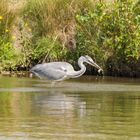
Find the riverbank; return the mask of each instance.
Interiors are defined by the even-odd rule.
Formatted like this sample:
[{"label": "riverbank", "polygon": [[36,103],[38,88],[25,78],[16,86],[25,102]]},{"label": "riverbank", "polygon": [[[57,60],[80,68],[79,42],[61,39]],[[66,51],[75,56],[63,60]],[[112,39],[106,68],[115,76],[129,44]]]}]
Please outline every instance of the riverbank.
[{"label": "riverbank", "polygon": [[[35,0],[25,1],[27,0],[19,1],[8,1],[2,0],[0,3],[0,72],[11,71],[9,72],[24,71],[28,71],[33,66],[38,63],[41,63],[53,61],[66,61],[72,64],[77,70],[77,60],[82,55],[89,55],[104,69],[105,75],[133,77],[140,77],[140,2],[136,0],[130,0],[122,2],[118,1],[102,1],[78,0],[73,1],[65,0]],[[97,71],[88,66],[87,74],[96,75]]]}]

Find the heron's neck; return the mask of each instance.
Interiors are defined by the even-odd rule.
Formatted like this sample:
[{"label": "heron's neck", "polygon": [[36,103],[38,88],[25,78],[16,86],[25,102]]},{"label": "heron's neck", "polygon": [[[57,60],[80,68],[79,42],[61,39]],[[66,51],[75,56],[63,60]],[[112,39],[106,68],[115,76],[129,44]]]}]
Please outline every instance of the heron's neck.
[{"label": "heron's neck", "polygon": [[78,64],[81,69],[79,71],[75,71],[70,74],[70,77],[73,78],[79,77],[85,73],[86,69],[85,64],[84,66],[83,61],[81,62],[82,61],[78,61]]}]

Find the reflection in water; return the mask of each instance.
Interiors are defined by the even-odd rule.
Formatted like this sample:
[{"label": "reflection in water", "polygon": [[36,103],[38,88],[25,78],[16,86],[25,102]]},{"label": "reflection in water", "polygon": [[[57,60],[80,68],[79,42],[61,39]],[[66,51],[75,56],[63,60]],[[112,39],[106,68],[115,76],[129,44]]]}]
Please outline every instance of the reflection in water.
[{"label": "reflection in water", "polygon": [[74,81],[71,80],[60,83],[56,85],[52,88],[49,83],[40,80],[24,78],[22,79],[5,77],[1,77],[0,80],[0,140],[39,140],[53,139],[67,140],[65,139],[72,140],[122,140],[127,139],[134,140],[140,140],[140,91],[139,80],[120,79],[120,82],[115,79],[110,80],[108,79],[100,80],[90,77],[85,77],[85,79],[81,79]]},{"label": "reflection in water", "polygon": [[36,109],[39,114],[42,115],[66,115],[70,117],[72,117],[74,112],[75,107],[76,108],[80,108],[78,107],[83,103],[77,100],[79,99],[76,97],[71,97],[67,96],[63,93],[57,92],[50,92],[50,93],[46,95],[47,94],[43,95],[45,94],[38,95],[38,98],[33,101],[34,103],[34,109]]}]

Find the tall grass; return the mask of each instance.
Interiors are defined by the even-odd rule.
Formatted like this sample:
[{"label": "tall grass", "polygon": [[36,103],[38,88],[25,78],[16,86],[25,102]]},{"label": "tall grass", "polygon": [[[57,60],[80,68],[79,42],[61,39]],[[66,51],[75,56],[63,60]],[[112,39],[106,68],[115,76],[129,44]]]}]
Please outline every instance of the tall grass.
[{"label": "tall grass", "polygon": [[[56,42],[59,41],[62,46],[62,52],[66,46],[67,50],[68,49],[72,50],[76,48],[76,42],[75,38],[76,32],[76,26],[75,15],[82,12],[85,7],[91,8],[93,3],[88,0],[46,0],[28,0],[23,13],[24,13],[24,18],[26,23],[26,21],[28,22],[33,34],[33,43],[35,39],[36,40],[40,39],[41,37],[45,37],[52,38],[52,45],[53,44],[55,44],[55,42],[53,42],[54,39],[53,38],[57,38]],[[47,43],[45,47],[49,47]],[[51,42],[51,39],[49,39],[50,40]]]},{"label": "tall grass", "polygon": [[6,69],[12,67],[12,60],[14,60],[15,56],[15,51],[11,41],[11,32],[15,18],[15,14],[14,12],[9,10],[8,3],[9,2],[5,0],[1,0],[0,3],[0,71],[6,68]]},{"label": "tall grass", "polygon": [[[41,38],[45,39],[46,38],[47,39],[46,44],[45,46],[44,41],[43,42],[44,47],[37,47],[39,49],[43,48],[44,51],[41,56],[44,56],[44,52],[48,58],[52,57],[52,60],[57,58],[61,59],[65,59],[69,61],[73,59],[73,60],[77,60],[77,59],[81,54],[80,50],[82,50],[76,47],[77,43],[76,37],[77,31],[76,15],[81,14],[87,11],[88,10],[93,9],[95,5],[95,0],[94,2],[89,0],[52,0],[28,0],[27,3],[23,12],[24,17],[24,21],[27,22],[32,30],[33,38],[34,49],[36,50],[36,46],[39,46],[35,44],[40,41],[42,42]],[[49,50],[53,46],[48,44],[52,44],[57,46],[58,43],[61,44],[61,48],[60,53],[56,56],[53,51],[49,52],[46,50]],[[42,60],[41,57],[37,56],[39,57],[37,58]],[[49,39],[50,43],[47,43]],[[40,46],[42,46],[40,42]]]},{"label": "tall grass", "polygon": [[34,28],[36,34],[41,35],[45,35],[57,33],[58,30],[63,30],[64,27],[69,24],[75,19],[75,14],[80,10],[85,7],[89,7],[90,6],[89,1],[84,0],[78,1],[80,0],[46,0],[27,0],[27,4],[24,11],[25,18],[29,21]]},{"label": "tall grass", "polygon": [[12,27],[13,22],[15,18],[15,14],[11,11],[9,10],[8,6],[8,2],[5,0],[1,0],[0,3],[0,35],[4,37],[8,37],[7,36],[9,33]]}]

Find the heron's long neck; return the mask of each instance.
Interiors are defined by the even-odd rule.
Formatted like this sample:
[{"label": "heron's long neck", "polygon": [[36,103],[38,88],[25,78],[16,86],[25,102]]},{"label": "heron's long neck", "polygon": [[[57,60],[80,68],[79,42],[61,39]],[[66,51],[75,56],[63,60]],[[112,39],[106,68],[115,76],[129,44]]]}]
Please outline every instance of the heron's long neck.
[{"label": "heron's long neck", "polygon": [[83,61],[81,62],[82,61],[78,61],[78,64],[81,69],[79,71],[75,71],[70,74],[69,76],[72,78],[74,78],[79,77],[85,73],[86,69],[85,64],[84,66]]}]

